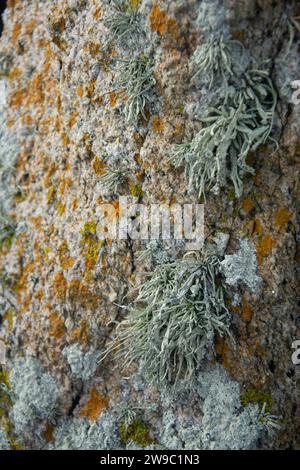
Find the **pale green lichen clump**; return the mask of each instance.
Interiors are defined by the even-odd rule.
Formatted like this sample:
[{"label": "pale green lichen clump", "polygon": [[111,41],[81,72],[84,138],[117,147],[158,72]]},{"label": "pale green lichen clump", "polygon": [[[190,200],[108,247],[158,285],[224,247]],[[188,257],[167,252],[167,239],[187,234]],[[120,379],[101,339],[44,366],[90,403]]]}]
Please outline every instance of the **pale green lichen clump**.
[{"label": "pale green lichen clump", "polygon": [[179,260],[160,264],[147,276],[148,278],[141,287],[133,307],[127,316],[118,327],[117,342],[112,344],[104,356],[110,351],[116,349],[121,345],[121,350],[118,354],[126,367],[134,361],[140,362],[142,369],[149,378],[161,382],[168,382],[176,384],[179,379],[189,382],[194,378],[199,362],[203,358],[206,344],[213,340],[215,332],[221,335],[229,334],[230,314],[224,302],[224,296],[223,287],[218,278],[220,267],[219,259],[215,256],[200,258],[193,255]]},{"label": "pale green lichen clump", "polygon": [[127,121],[133,124],[137,123],[139,118],[147,119],[146,111],[152,102],[153,98],[153,89],[156,83],[153,71],[154,61],[149,57],[143,54],[138,57],[126,60],[120,61],[120,65],[118,71],[118,75],[116,85],[116,91],[125,95],[126,97],[126,102],[124,107],[124,111]]},{"label": "pale green lichen clump", "polygon": [[171,152],[170,160],[176,168],[184,164],[190,190],[198,191],[199,197],[210,191],[218,194],[221,188],[225,188],[229,180],[233,183],[236,197],[240,197],[243,190],[242,176],[246,173],[254,173],[253,169],[247,164],[246,160],[250,151],[255,151],[259,146],[267,141],[273,126],[273,120],[276,103],[276,94],[267,71],[251,68],[244,73],[235,84],[225,88],[213,107],[208,112],[207,116],[201,119],[203,127],[190,142],[174,146]]},{"label": "pale green lichen clump", "polygon": [[144,32],[141,25],[141,16],[136,8],[128,1],[113,0],[113,6],[114,10],[112,14],[107,18],[105,22],[105,26],[109,29],[111,35],[110,42],[115,42],[119,45],[122,44],[126,44],[129,42],[133,42],[136,38]]}]

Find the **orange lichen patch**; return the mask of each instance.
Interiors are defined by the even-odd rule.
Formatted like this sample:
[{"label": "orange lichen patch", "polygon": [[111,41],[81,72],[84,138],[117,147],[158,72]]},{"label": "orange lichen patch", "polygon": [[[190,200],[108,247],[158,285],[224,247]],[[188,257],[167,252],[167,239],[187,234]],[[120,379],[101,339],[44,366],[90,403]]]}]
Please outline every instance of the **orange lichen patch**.
[{"label": "orange lichen patch", "polygon": [[93,13],[93,17],[97,20],[100,20],[102,17],[102,10],[100,5],[96,7]]},{"label": "orange lichen patch", "polygon": [[44,296],[44,292],[42,288],[39,288],[35,294],[35,296],[34,297],[40,302]]},{"label": "orange lichen patch", "polygon": [[105,170],[105,165],[102,159],[96,156],[94,160],[93,161],[93,168],[96,174],[99,176],[103,175],[105,173],[104,168]]},{"label": "orange lichen patch", "polygon": [[42,222],[43,220],[42,216],[31,216],[29,219],[30,222],[39,230],[41,230],[42,226]]},{"label": "orange lichen patch", "polygon": [[113,108],[116,106],[117,101],[118,93],[114,91],[113,91],[109,93],[110,106]]},{"label": "orange lichen patch", "polygon": [[73,279],[69,284],[68,293],[68,297],[69,301],[76,305],[79,305],[87,309],[93,310],[97,307],[99,300],[99,296],[94,293],[86,284],[77,279]]},{"label": "orange lichen patch", "polygon": [[31,35],[36,27],[37,26],[37,22],[35,20],[31,20],[31,21],[24,23],[24,27],[25,33]]},{"label": "orange lichen patch", "polygon": [[78,199],[76,198],[74,198],[71,205],[72,210],[73,210],[75,211],[78,207]]},{"label": "orange lichen patch", "polygon": [[175,34],[178,32],[178,26],[176,20],[172,18],[170,18],[164,10],[161,10],[159,5],[155,4],[152,8],[149,19],[150,19],[150,26],[152,31],[160,34],[163,36],[168,33]]},{"label": "orange lichen patch", "polygon": [[270,234],[268,234],[261,237],[256,244],[258,263],[261,264],[264,258],[268,256],[276,245],[276,240],[274,240]]},{"label": "orange lichen patch", "polygon": [[9,103],[11,108],[20,108],[23,104],[25,102],[26,96],[26,90],[24,87],[23,89],[19,89],[13,92],[10,96]]},{"label": "orange lichen patch", "polygon": [[221,358],[223,366],[228,369],[230,368],[229,360],[228,359],[227,354],[230,350],[230,349],[227,342],[225,338],[221,337],[220,335],[216,335],[215,340],[215,350],[217,355]]},{"label": "orange lichen patch", "polygon": [[82,319],[84,320],[81,320],[80,325],[79,327],[74,329],[73,334],[73,340],[81,344],[86,345],[89,343],[90,337],[90,329],[87,320]]},{"label": "orange lichen patch", "polygon": [[67,126],[69,127],[73,127],[74,125],[77,121],[77,116],[80,114],[76,111],[74,111],[67,122]]},{"label": "orange lichen patch", "polygon": [[274,215],[274,220],[275,226],[276,228],[281,229],[285,227],[287,223],[291,220],[292,216],[292,213],[285,208],[283,207],[277,210]]},{"label": "orange lichen patch", "polygon": [[22,72],[20,68],[16,67],[15,67],[11,69],[8,76],[9,79],[12,80],[16,79],[22,75]]},{"label": "orange lichen patch", "polygon": [[94,90],[95,90],[96,80],[91,80],[87,85],[86,87],[87,95],[89,98],[93,98]]},{"label": "orange lichen patch", "polygon": [[84,416],[86,417],[91,421],[92,421],[96,420],[103,410],[107,408],[108,406],[108,400],[97,392],[96,388],[94,387],[91,391],[90,397],[89,399],[80,413],[80,416]]},{"label": "orange lichen patch", "polygon": [[61,139],[64,146],[65,147],[67,147],[69,145],[70,141],[69,137],[68,137],[67,133],[63,132],[61,135]]},{"label": "orange lichen patch", "polygon": [[20,35],[21,31],[21,25],[19,23],[15,23],[12,32],[12,43],[15,45]]},{"label": "orange lichen patch", "polygon": [[57,340],[61,339],[65,336],[66,330],[64,322],[58,313],[54,312],[50,314],[49,321],[50,326],[49,327],[49,334]]},{"label": "orange lichen patch", "polygon": [[253,315],[253,311],[252,311],[251,307],[246,298],[243,298],[242,309],[242,318],[245,322],[249,323],[251,320]]},{"label": "orange lichen patch", "polygon": [[255,220],[251,220],[247,225],[247,232],[248,232],[250,236],[261,235],[263,231],[263,227],[259,219],[253,219]]},{"label": "orange lichen patch", "polygon": [[67,242],[65,239],[60,245],[58,249],[58,253],[60,264],[62,269],[67,269],[72,268],[75,262],[74,258],[71,257]]},{"label": "orange lichen patch", "polygon": [[63,51],[65,51],[67,48],[68,44],[66,40],[57,35],[55,35],[52,39],[53,42],[57,47]]},{"label": "orange lichen patch", "polygon": [[79,85],[78,87],[77,85],[76,91],[76,95],[80,97],[81,98],[82,98],[84,93],[84,89],[83,85]]},{"label": "orange lichen patch", "polygon": [[43,433],[44,439],[45,437],[46,442],[50,443],[54,441],[54,432],[55,428],[53,424],[47,422],[45,431]]},{"label": "orange lichen patch", "polygon": [[86,47],[86,49],[93,58],[96,58],[97,56],[100,52],[100,47],[101,47],[100,43],[97,43],[89,42]]},{"label": "orange lichen patch", "polygon": [[65,209],[66,209],[64,204],[60,201],[57,201],[56,205],[56,209],[59,215],[61,216],[65,213]]},{"label": "orange lichen patch", "polygon": [[157,132],[163,132],[164,130],[165,125],[163,119],[159,116],[154,116],[152,126],[153,124],[153,130]]},{"label": "orange lichen patch", "polygon": [[[45,187],[48,188],[52,186],[52,177],[56,171],[57,169],[56,165],[53,163],[51,163],[49,167],[47,172],[43,181]],[[42,154],[42,157],[44,157],[44,154]]]},{"label": "orange lichen patch", "polygon": [[67,188],[71,187],[73,183],[73,181],[71,177],[67,177],[63,178],[63,176],[60,181],[58,192],[61,194],[64,194],[66,189]]},{"label": "orange lichen patch", "polygon": [[68,286],[67,281],[64,276],[62,272],[58,272],[60,273],[56,273],[53,279],[53,283],[52,286],[54,293],[54,294],[58,299],[63,300],[65,299],[67,291]]},{"label": "orange lichen patch", "polygon": [[7,0],[7,7],[9,8],[13,8],[18,4],[20,0]]},{"label": "orange lichen patch", "polygon": [[25,125],[29,126],[33,125],[34,121],[31,115],[26,114],[21,117],[22,124]]},{"label": "orange lichen patch", "polygon": [[251,198],[250,197],[246,197],[243,202],[243,208],[247,214],[255,207],[253,202]]}]

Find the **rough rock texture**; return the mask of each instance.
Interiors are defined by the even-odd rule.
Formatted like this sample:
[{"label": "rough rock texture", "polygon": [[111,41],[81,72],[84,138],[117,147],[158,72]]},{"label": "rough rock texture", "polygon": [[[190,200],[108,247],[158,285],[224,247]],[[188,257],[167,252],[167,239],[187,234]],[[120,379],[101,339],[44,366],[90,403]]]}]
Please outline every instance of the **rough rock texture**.
[{"label": "rough rock texture", "polygon": [[[1,245],[0,341],[6,346],[6,357],[0,373],[0,448],[127,448],[231,448],[300,449],[300,367],[292,364],[292,342],[300,337],[296,269],[299,258],[298,222],[296,218],[300,143],[300,106],[292,103],[292,82],[300,78],[299,31],[292,36],[288,20],[300,14],[298,1],[230,0],[207,2],[196,0],[131,0],[142,16],[143,40],[134,42],[134,53],[147,53],[153,57],[156,83],[145,117],[136,124],[128,123],[123,112],[126,99],[115,86],[118,60],[130,57],[133,44],[111,40],[105,21],[113,11],[109,0],[8,0],[0,46],[0,70],[1,207],[11,219]],[[249,238],[256,251],[259,285],[256,291],[253,280],[227,284],[227,306],[232,314],[231,339],[216,337],[204,363],[199,365],[199,383],[173,397],[174,391],[147,384],[136,363],[124,371],[112,352],[99,364],[96,360],[116,333],[116,324],[128,314],[120,305],[129,305],[140,282],[140,275],[148,266],[137,256],[142,244],[131,240],[102,242],[96,232],[102,201],[111,202],[118,211],[118,195],[137,196],[142,203],[198,202],[197,194],[189,193],[182,167],[175,170],[169,161],[169,152],[174,144],[189,140],[201,127],[198,104],[204,102],[201,86],[191,79],[190,58],[207,33],[206,27],[221,28],[225,23],[233,38],[239,40],[257,61],[262,62],[274,84],[278,97],[272,135],[278,146],[271,140],[247,157],[256,174],[245,176],[243,195],[237,200],[230,185],[217,195],[208,193],[205,204],[205,232],[207,244],[217,243],[221,234],[229,235],[225,255],[240,257],[241,240]],[[55,411],[51,415],[34,404],[28,412],[29,427],[22,411],[22,426],[15,420],[19,397],[31,391],[21,389],[16,374],[24,357],[36,357],[35,369],[24,387],[37,378],[33,390],[43,393],[43,381],[50,380],[55,393]],[[281,417],[281,428],[273,433],[257,432],[263,420],[255,422],[253,407],[262,405],[253,399],[243,409],[238,394],[258,390],[272,398],[272,414]],[[107,161],[130,158],[133,165],[117,191],[104,192],[101,180]],[[215,412],[209,390],[202,393],[201,381],[215,373],[218,380],[219,368],[227,370],[226,378],[220,372],[220,385],[230,397],[212,394],[216,401]],[[220,441],[206,434],[215,419],[220,427]],[[220,401],[229,404],[232,415],[221,416]],[[201,372],[210,362],[214,372]],[[251,260],[252,276],[257,263]],[[48,406],[48,400],[43,396],[41,402]]]}]

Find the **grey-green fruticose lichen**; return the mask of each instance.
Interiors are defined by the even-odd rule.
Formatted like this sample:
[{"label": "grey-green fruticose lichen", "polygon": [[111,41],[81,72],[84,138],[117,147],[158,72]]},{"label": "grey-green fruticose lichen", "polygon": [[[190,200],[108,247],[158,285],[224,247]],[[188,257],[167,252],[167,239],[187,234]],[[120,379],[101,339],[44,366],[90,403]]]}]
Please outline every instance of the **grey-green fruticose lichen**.
[{"label": "grey-green fruticose lichen", "polygon": [[140,35],[144,33],[141,22],[141,16],[136,7],[135,7],[129,1],[113,0],[113,7],[114,11],[105,21],[105,26],[109,29],[111,36],[109,42],[115,42],[119,45],[123,44],[122,45],[130,43],[134,47],[134,41],[136,41]]},{"label": "grey-green fruticose lichen", "polygon": [[153,101],[153,89],[156,83],[153,70],[154,64],[153,60],[149,57],[143,54],[138,57],[120,61],[116,85],[116,91],[125,95],[126,97],[126,102],[124,107],[124,111],[127,121],[133,124],[137,124],[139,118],[141,117],[145,119],[147,118],[145,113]]},{"label": "grey-green fruticose lichen", "polygon": [[204,86],[216,89],[212,96],[211,106],[206,113],[206,117],[200,117],[202,128],[191,141],[172,147],[170,161],[177,167],[184,165],[190,191],[197,191],[200,197],[210,190],[217,194],[231,181],[234,186],[236,197],[240,197],[243,190],[242,176],[247,173],[254,173],[254,169],[247,164],[246,159],[250,151],[255,151],[259,146],[267,141],[272,130],[275,109],[277,101],[276,93],[268,71],[261,68],[250,58],[241,44],[228,38],[212,36],[207,43],[202,44],[196,51],[191,61],[194,72],[193,77],[199,79]]},{"label": "grey-green fruticose lichen", "polygon": [[190,383],[194,377],[200,361],[204,355],[206,344],[212,341],[216,332],[222,335],[229,334],[230,314],[224,302],[224,296],[223,287],[219,279],[220,269],[219,259],[213,255],[201,258],[192,254],[179,260],[160,264],[147,276],[148,278],[141,287],[134,306],[130,311],[127,317],[118,327],[117,341],[109,347],[108,352],[121,347],[120,355],[126,366],[133,361],[138,361],[147,376],[160,382],[168,382],[175,383],[180,379]]},{"label": "grey-green fruticose lichen", "polygon": [[12,389],[12,400],[14,404],[11,412],[11,416],[16,432],[18,433],[33,425],[34,420],[38,419],[50,421],[54,418],[59,395],[59,388],[54,378],[47,371],[46,373],[38,359],[29,356],[29,357],[17,359],[13,362],[10,372],[9,378]]},{"label": "grey-green fruticose lichen", "polygon": [[261,284],[262,280],[258,274],[258,270],[255,246],[251,240],[245,239],[240,241],[240,248],[234,255],[226,255],[223,261],[221,262],[222,270],[225,276],[227,284],[234,286],[236,286],[241,283],[247,285],[252,292],[256,292]]}]

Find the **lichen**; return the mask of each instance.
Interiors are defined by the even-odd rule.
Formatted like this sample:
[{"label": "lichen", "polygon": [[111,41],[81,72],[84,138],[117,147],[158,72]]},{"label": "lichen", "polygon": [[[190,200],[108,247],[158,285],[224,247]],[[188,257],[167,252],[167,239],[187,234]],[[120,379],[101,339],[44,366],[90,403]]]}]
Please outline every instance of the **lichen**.
[{"label": "lichen", "polygon": [[227,284],[234,286],[238,285],[241,283],[246,285],[252,292],[256,292],[262,281],[258,274],[258,270],[255,246],[251,241],[252,240],[244,239],[240,241],[240,248],[234,255],[226,255],[223,261],[221,262],[222,270],[225,276]]},{"label": "lichen", "polygon": [[11,416],[16,432],[21,433],[26,429],[33,427],[36,419],[51,421],[55,415],[57,408],[57,404],[59,396],[59,390],[56,382],[49,372],[45,372],[39,360],[33,357],[29,356],[24,358],[16,359],[11,367],[9,379],[11,384],[13,407],[12,406]]},{"label": "lichen", "polygon": [[117,338],[103,355],[102,359],[112,350],[121,348],[118,354],[125,367],[134,361],[138,361],[149,379],[176,384],[180,378],[191,385],[198,366],[205,353],[205,345],[212,340],[216,332],[223,336],[229,334],[230,314],[224,302],[224,293],[223,286],[218,281],[220,270],[219,259],[214,255],[201,258],[192,256],[170,262],[159,264],[140,288],[139,293],[128,315],[117,328]]},{"label": "lichen", "polygon": [[124,108],[124,113],[128,122],[133,124],[137,124],[140,117],[147,120],[146,112],[153,101],[153,92],[156,82],[153,70],[154,63],[152,59],[143,54],[138,57],[134,57],[130,59],[123,60],[120,64],[117,73],[116,92],[126,94],[126,100]]},{"label": "lichen", "polygon": [[240,396],[241,404],[245,407],[252,403],[255,404],[261,405],[261,407],[265,404],[266,404],[266,408],[265,409],[267,413],[271,412],[273,404],[273,401],[271,393],[259,389],[249,388],[242,392]]},{"label": "lichen", "polygon": [[99,352],[94,350],[91,350],[85,353],[84,352],[80,345],[75,343],[69,346],[68,346],[63,349],[63,354],[66,358],[71,369],[72,374],[76,377],[86,381],[90,379],[94,375],[96,370],[98,366]]},{"label": "lichen", "polygon": [[126,423],[121,423],[119,429],[121,442],[126,445],[130,442],[132,442],[139,446],[139,447],[144,448],[154,443],[154,439],[150,435],[149,430],[145,424],[137,417],[132,423],[127,426]]}]

